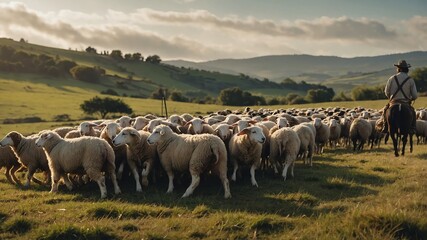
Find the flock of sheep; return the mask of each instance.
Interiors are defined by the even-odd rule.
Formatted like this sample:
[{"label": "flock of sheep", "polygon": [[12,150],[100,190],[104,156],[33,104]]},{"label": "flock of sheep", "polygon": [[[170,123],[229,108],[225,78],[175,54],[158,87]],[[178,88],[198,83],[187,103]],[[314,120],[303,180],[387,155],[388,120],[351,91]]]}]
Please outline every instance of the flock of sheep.
[{"label": "flock of sheep", "polygon": [[[29,136],[25,136],[15,131],[8,133],[0,142],[0,168],[5,167],[7,180],[12,184],[23,185],[15,174],[19,170],[27,170],[25,187],[29,187],[31,181],[41,184],[51,183],[51,192],[58,192],[58,185],[62,179],[68,189],[72,190],[76,183],[85,183],[91,180],[98,184],[102,198],[107,197],[106,178],[113,183],[115,194],[119,194],[121,180],[130,176],[134,178],[137,193],[149,184],[166,173],[169,181],[167,193],[173,192],[175,173],[190,173],[191,183],[182,196],[187,197],[191,195],[199,184],[202,174],[212,174],[218,176],[224,188],[224,198],[231,198],[228,176],[231,175],[231,181],[237,181],[237,170],[249,168],[252,186],[258,186],[255,175],[257,169],[264,171],[270,169],[281,176],[286,180],[289,167],[291,176],[294,176],[294,164],[297,159],[302,159],[305,164],[312,166],[313,154],[323,154],[324,148],[349,147],[351,142],[354,151],[361,151],[367,142],[372,148],[376,143],[378,147],[384,135],[374,128],[381,114],[378,110],[358,108],[283,109],[273,110],[266,109],[252,110],[248,108],[234,111],[226,110],[198,117],[189,114],[173,115],[168,118],[160,118],[151,114],[134,118],[124,116],[116,120],[102,120],[82,123],[75,127],[63,127],[51,130],[45,130]],[[417,112],[417,143],[425,142],[427,134],[427,112],[423,109]],[[45,181],[41,181],[33,175],[37,170],[45,174]]]}]

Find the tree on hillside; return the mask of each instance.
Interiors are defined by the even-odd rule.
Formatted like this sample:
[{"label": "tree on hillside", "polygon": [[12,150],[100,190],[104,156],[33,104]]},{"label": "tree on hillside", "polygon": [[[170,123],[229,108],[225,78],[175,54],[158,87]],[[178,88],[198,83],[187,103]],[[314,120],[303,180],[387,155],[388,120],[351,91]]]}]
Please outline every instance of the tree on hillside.
[{"label": "tree on hillside", "polygon": [[305,99],[309,102],[313,103],[322,102],[330,102],[334,96],[333,90],[332,92],[331,92],[324,89],[312,89],[308,91],[306,96]]},{"label": "tree on hillside", "polygon": [[160,57],[157,55],[153,55],[151,56],[147,56],[145,61],[149,63],[158,64],[162,61]]},{"label": "tree on hillside", "polygon": [[121,99],[114,99],[109,97],[103,98],[97,96],[89,100],[83,102],[80,106],[80,107],[86,114],[90,114],[91,115],[97,113],[98,113],[103,120],[106,117],[108,113],[120,113],[131,114],[133,111],[128,104],[124,103]]},{"label": "tree on hillside", "polygon": [[365,100],[371,100],[386,99],[386,97],[384,93],[384,86],[369,87],[359,86],[354,88],[353,88],[351,92],[352,98],[354,101]]},{"label": "tree on hillside", "polygon": [[120,50],[112,50],[110,54],[111,57],[116,60],[123,60],[123,58],[122,51]]},{"label": "tree on hillside", "polygon": [[89,53],[93,53],[96,54],[97,52],[98,51],[94,48],[90,46],[86,48],[85,51]]},{"label": "tree on hillside", "polygon": [[411,76],[414,80],[417,87],[417,90],[420,92],[426,92],[427,90],[427,67],[422,67],[424,68],[418,68],[414,70],[411,74]]},{"label": "tree on hillside", "polygon": [[87,82],[96,82],[100,79],[101,75],[101,68],[95,68],[84,66],[76,66],[69,70],[71,74],[75,79]]},{"label": "tree on hillside", "polygon": [[133,61],[143,61],[144,59],[141,54],[142,53],[137,52],[135,53],[133,53],[131,59]]},{"label": "tree on hillside", "polygon": [[219,93],[218,100],[222,105],[237,106],[242,106],[261,105],[265,105],[266,103],[264,97],[258,96],[252,96],[252,94],[248,92],[244,91],[237,87],[233,87],[235,88],[230,88],[224,89]]}]

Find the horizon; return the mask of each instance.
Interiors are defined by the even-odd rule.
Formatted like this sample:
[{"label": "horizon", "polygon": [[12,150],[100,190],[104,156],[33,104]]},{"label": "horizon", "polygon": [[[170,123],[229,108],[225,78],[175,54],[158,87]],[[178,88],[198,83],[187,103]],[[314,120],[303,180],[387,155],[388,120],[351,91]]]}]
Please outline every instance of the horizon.
[{"label": "horizon", "polygon": [[[99,51],[108,51],[119,49],[126,53],[140,52],[144,56],[156,54],[166,61],[179,60],[202,62],[223,59],[245,59],[266,56],[294,55],[333,56],[345,58],[368,57],[406,53],[426,50],[427,24],[427,2],[420,0],[409,0],[404,3],[394,0],[386,2],[363,0],[357,2],[337,0],[326,0],[321,3],[314,0],[304,0],[304,4],[287,1],[278,3],[273,0],[268,0],[261,3],[255,0],[218,1],[200,0],[178,0],[142,1],[130,0],[118,2],[112,0],[84,2],[80,0],[69,2],[42,0],[36,2],[29,0],[22,0],[15,2],[0,0],[0,37],[17,39],[23,38],[30,43],[58,48],[83,50],[90,45]],[[390,13],[397,12],[390,17]]]}]

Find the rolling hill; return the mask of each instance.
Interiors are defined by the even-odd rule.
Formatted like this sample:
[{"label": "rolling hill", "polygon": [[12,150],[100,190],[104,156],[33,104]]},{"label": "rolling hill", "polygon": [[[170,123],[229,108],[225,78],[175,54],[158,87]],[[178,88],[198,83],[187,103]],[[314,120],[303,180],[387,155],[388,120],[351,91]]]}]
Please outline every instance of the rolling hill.
[{"label": "rolling hill", "polygon": [[344,84],[347,90],[354,86],[367,83],[372,84],[383,83],[387,77],[395,71],[393,65],[401,59],[405,59],[415,67],[423,67],[427,66],[427,52],[423,51],[412,52],[368,57],[363,57],[345,58],[332,56],[292,55],[265,56],[246,59],[222,59],[204,62],[192,62],[179,60],[171,61],[166,61],[166,63],[180,67],[187,67],[227,73],[232,74],[237,74],[241,73],[259,78],[267,78],[273,81],[279,82],[288,77],[298,81],[304,81],[314,83],[321,83],[330,87],[342,89]]}]

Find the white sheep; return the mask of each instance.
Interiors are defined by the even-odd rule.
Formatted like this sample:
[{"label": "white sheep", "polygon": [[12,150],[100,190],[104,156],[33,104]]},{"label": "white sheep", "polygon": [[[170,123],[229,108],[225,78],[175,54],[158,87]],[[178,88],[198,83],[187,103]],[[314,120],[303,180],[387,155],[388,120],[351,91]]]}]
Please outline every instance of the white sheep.
[{"label": "white sheep", "polygon": [[214,129],[209,125],[201,119],[197,118],[193,118],[193,119],[186,123],[185,127],[187,128],[185,132],[188,134],[201,134],[205,133],[214,134]]},{"label": "white sheep", "polygon": [[315,127],[316,131],[315,141],[316,143],[316,150],[318,154],[322,154],[324,149],[325,144],[327,143],[329,139],[330,133],[329,126],[322,122],[323,121],[319,118],[315,118],[313,121],[313,126]]},{"label": "white sheep", "polygon": [[290,128],[286,127],[277,130],[271,135],[270,140],[270,155],[271,161],[275,163],[279,163],[283,166],[284,165],[282,173],[282,177],[286,180],[288,168],[291,166],[291,176],[294,177],[294,164],[298,154],[300,150],[300,140],[297,133]]},{"label": "white sheep", "polygon": [[124,165],[127,160],[127,151],[126,146],[115,146],[113,143],[113,139],[119,134],[122,129],[117,122],[111,122],[107,124],[106,124],[102,131],[99,137],[107,141],[112,148],[113,148],[115,156],[115,164],[117,172],[117,177],[119,180],[122,178],[124,167]]},{"label": "white sheep", "polygon": [[18,161],[18,159],[14,153],[11,147],[5,146],[7,147],[0,147],[0,169],[4,167],[6,168],[5,174],[8,181],[12,184],[16,184],[21,185],[20,182],[15,175],[16,172],[20,169],[21,165]]},{"label": "white sheep", "polygon": [[300,146],[299,153],[298,153],[304,161],[304,164],[309,163],[311,167],[312,165],[312,159],[315,148],[315,135],[312,129],[307,125],[300,124],[298,125],[292,127],[292,128],[297,134],[300,140]]},{"label": "white sheep", "polygon": [[50,173],[46,156],[43,150],[39,148],[35,145],[36,135],[26,137],[16,131],[12,131],[5,136],[0,142],[0,146],[10,146],[18,158],[19,162],[28,169],[26,177],[26,182],[24,187],[29,188],[31,180],[39,184],[44,184],[43,182],[33,176],[35,172],[39,169],[45,173],[45,177],[49,180]]},{"label": "white sheep", "polygon": [[229,150],[230,160],[234,167],[233,171],[232,180],[236,182],[236,173],[239,166],[243,164],[251,166],[250,170],[251,178],[251,182],[253,186],[258,186],[257,182],[255,178],[255,170],[259,168],[262,151],[262,145],[266,142],[266,138],[261,128],[257,126],[253,126],[241,130],[240,132],[232,136],[229,143]]},{"label": "white sheep", "polygon": [[145,117],[139,116],[137,117],[136,117],[133,123],[132,127],[136,129],[137,130],[142,130],[149,122],[151,120]]},{"label": "white sheep", "polygon": [[192,182],[182,197],[186,197],[190,196],[199,184],[201,174],[210,170],[213,173],[219,176],[224,188],[224,198],[230,198],[231,196],[227,174],[227,154],[225,146],[222,140],[218,137],[210,134],[190,135],[179,135],[175,133],[167,126],[162,125],[156,127],[146,141],[150,144],[156,144],[161,163],[169,178],[169,184],[167,193],[171,193],[174,187],[173,183],[174,175],[174,171],[184,172],[189,171],[192,177]]},{"label": "white sheep", "polygon": [[155,163],[157,157],[156,148],[154,145],[148,145],[147,140],[149,133],[144,131],[138,131],[132,128],[128,127],[122,130],[112,141],[114,145],[119,147],[124,145],[127,150],[127,162],[134,177],[136,184],[136,192],[142,192],[142,187],[140,183],[140,178],[138,172],[138,168],[141,169],[141,173],[142,183],[144,186],[148,186],[148,176],[152,170]]},{"label": "white sheep", "polygon": [[233,134],[231,129],[234,127],[224,123],[217,125],[214,131],[215,135],[216,135],[222,139],[226,145],[227,147],[228,145],[228,143],[231,138],[232,134]]},{"label": "white sheep", "polygon": [[61,177],[63,178],[67,188],[71,190],[74,187],[68,178],[67,173],[74,173],[78,171],[82,168],[89,178],[97,182],[99,186],[101,194],[101,198],[107,197],[107,191],[105,183],[105,178],[102,173],[103,169],[107,169],[113,183],[115,195],[121,192],[116,179],[114,160],[114,152],[110,145],[105,140],[95,137],[84,137],[73,139],[63,139],[56,133],[52,131],[45,131],[40,135],[36,141],[36,145],[43,148],[48,158],[50,168],[52,175],[52,181],[51,192],[58,192],[58,184]]},{"label": "white sheep", "polygon": [[169,117],[168,121],[174,124],[181,125],[179,126],[184,126],[187,122],[183,117],[176,114],[174,114]]},{"label": "white sheep", "polygon": [[121,128],[128,127],[132,126],[132,124],[134,120],[134,119],[128,116],[124,116],[120,117],[120,118],[116,120],[117,121],[115,122],[119,124]]},{"label": "white sheep", "polygon": [[359,150],[363,150],[363,148],[364,144],[368,141],[372,131],[372,125],[366,120],[362,118],[356,118],[352,123],[350,127],[350,131],[349,136],[351,140],[353,143],[353,151]]},{"label": "white sheep", "polygon": [[170,127],[175,133],[182,133],[182,130],[186,129],[183,126],[181,129],[179,125],[168,122],[164,119],[154,119],[149,121],[148,125],[143,128],[143,130],[152,133],[155,127],[156,127],[160,125],[166,125]]},{"label": "white sheep", "polygon": [[335,148],[337,145],[340,139],[341,135],[341,125],[340,125],[338,120],[331,118],[329,121],[329,125],[328,125],[330,133],[329,139],[329,143],[331,147],[331,148]]}]

